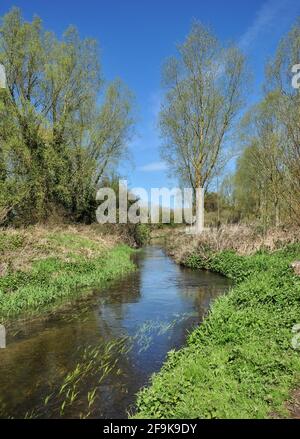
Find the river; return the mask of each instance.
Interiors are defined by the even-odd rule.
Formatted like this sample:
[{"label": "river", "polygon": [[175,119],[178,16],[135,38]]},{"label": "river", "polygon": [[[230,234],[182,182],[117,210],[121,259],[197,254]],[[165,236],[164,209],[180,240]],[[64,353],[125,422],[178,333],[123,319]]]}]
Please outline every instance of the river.
[{"label": "river", "polygon": [[159,371],[169,351],[180,348],[185,342],[188,334],[204,317],[214,299],[228,290],[230,282],[222,276],[204,271],[195,271],[178,266],[165,253],[162,247],[153,245],[144,248],[134,256],[138,268],[135,272],[125,277],[105,290],[98,291],[87,301],[76,301],[71,308],[63,310],[46,318],[16,323],[7,329],[7,349],[0,349],[0,417],[25,418],[126,418],[134,409],[135,395],[140,388],[148,383],[152,373]]}]

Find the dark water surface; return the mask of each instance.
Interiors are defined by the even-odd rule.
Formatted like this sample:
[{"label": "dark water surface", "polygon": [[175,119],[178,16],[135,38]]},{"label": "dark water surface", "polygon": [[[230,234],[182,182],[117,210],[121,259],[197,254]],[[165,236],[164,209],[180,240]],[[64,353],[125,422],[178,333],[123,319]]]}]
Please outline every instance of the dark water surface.
[{"label": "dark water surface", "polygon": [[194,271],[177,266],[158,246],[148,246],[135,256],[138,270],[116,283],[106,290],[98,292],[87,302],[76,303],[71,310],[62,312],[44,321],[33,321],[8,330],[7,349],[0,349],[0,417],[58,418],[63,417],[125,418],[132,412],[136,391],[147,383],[151,374],[159,370],[169,350],[179,348],[184,344],[188,332],[200,322],[213,300],[229,288],[229,281],[220,276],[202,271]]}]

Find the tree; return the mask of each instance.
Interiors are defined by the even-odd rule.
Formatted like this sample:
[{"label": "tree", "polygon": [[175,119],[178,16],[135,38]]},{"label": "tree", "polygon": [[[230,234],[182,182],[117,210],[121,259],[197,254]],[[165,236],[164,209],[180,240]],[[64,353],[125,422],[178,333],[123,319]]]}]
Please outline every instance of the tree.
[{"label": "tree", "polygon": [[293,66],[299,64],[300,60],[300,18],[298,20],[287,35],[281,40],[274,59],[267,65],[267,74],[266,89],[278,94],[278,99],[275,114],[281,129],[284,141],[282,143],[282,159],[286,169],[285,176],[285,198],[289,200],[290,207],[290,211],[295,219],[299,222],[300,214],[300,205],[299,201],[300,195],[300,88],[293,88]]},{"label": "tree", "polygon": [[242,209],[247,216],[251,211],[262,219],[266,225],[269,222],[277,226],[280,224],[280,213],[284,208],[284,198],[285,190],[284,183],[285,167],[283,163],[282,144],[282,133],[276,115],[276,110],[278,103],[278,93],[269,93],[261,102],[250,109],[243,119],[241,126],[243,140],[246,144],[246,148],[238,164],[236,179],[238,199]]},{"label": "tree", "polygon": [[132,106],[132,96],[120,80],[105,84],[101,74],[97,43],[90,39],[81,39],[76,29],[72,27],[68,29],[60,40],[52,33],[44,31],[40,18],[34,18],[31,23],[23,20],[19,9],[14,9],[3,18],[0,30],[0,62],[6,67],[8,92],[5,96],[0,95],[0,145],[1,191],[5,192],[5,188],[14,187],[16,192],[21,195],[14,206],[14,215],[26,222],[46,220],[53,210],[60,209],[66,214],[77,220],[91,220],[95,209],[94,203],[97,186],[105,175],[115,168],[126,155],[126,146],[131,134],[133,119],[131,114]]},{"label": "tree", "polygon": [[166,92],[160,115],[160,126],[165,142],[162,148],[162,157],[167,163],[172,174],[179,178],[182,182],[191,186],[195,193],[197,188],[206,188],[213,177],[222,156],[226,139],[243,102],[243,95],[248,77],[246,73],[245,58],[236,47],[223,47],[209,30],[199,23],[195,22],[189,35],[184,43],[178,47],[178,56],[168,60],[164,69],[164,81]]}]

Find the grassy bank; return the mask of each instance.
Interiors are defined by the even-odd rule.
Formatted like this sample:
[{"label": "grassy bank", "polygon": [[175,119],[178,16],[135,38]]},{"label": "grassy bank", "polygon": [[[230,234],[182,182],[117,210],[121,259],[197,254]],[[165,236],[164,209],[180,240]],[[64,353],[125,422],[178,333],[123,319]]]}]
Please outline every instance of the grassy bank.
[{"label": "grassy bank", "polygon": [[236,285],[227,295],[220,298],[213,304],[211,311],[205,322],[189,336],[187,346],[177,352],[171,352],[161,371],[152,378],[151,386],[142,390],[138,396],[136,417],[159,418],[266,418],[272,416],[286,416],[285,402],[288,398],[293,387],[300,384],[300,352],[292,349],[291,344],[293,326],[300,323],[300,278],[295,275],[290,267],[292,261],[300,258],[300,245],[295,244],[271,253],[260,252],[247,256],[240,256],[231,250],[218,253],[207,251],[205,258],[197,253],[189,254],[184,261],[186,265],[195,269],[204,268],[223,274],[235,280]]},{"label": "grassy bank", "polygon": [[83,296],[89,294],[93,288],[101,288],[111,281],[134,269],[134,265],[130,259],[131,248],[123,244],[121,238],[101,234],[97,229],[83,227],[79,228],[58,229],[50,230],[42,228],[34,228],[21,231],[12,230],[0,232],[0,321],[4,322],[10,318],[30,313],[34,313],[57,306],[76,296]]}]

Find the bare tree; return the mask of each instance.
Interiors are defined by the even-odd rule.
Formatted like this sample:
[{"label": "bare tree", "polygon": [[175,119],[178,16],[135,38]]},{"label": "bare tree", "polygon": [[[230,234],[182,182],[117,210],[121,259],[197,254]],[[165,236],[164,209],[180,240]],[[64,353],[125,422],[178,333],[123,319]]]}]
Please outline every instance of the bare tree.
[{"label": "bare tree", "polygon": [[275,113],[279,124],[280,124],[284,139],[282,143],[283,161],[286,167],[285,179],[286,187],[285,197],[290,200],[290,209],[296,219],[299,221],[300,207],[299,199],[300,195],[300,89],[293,88],[293,66],[299,64],[300,60],[300,18],[298,20],[287,35],[283,38],[277,50],[275,57],[269,64],[267,70],[267,81],[266,88],[278,94],[278,99]]}]

